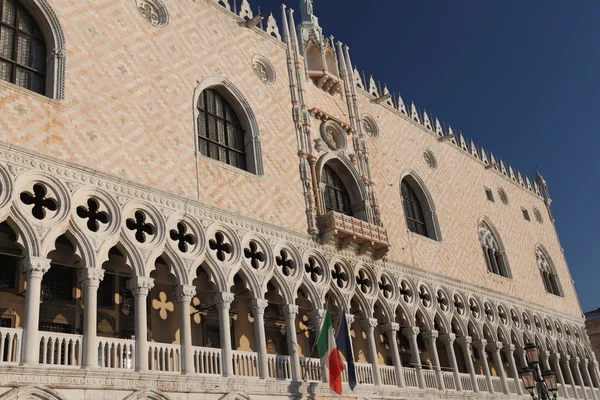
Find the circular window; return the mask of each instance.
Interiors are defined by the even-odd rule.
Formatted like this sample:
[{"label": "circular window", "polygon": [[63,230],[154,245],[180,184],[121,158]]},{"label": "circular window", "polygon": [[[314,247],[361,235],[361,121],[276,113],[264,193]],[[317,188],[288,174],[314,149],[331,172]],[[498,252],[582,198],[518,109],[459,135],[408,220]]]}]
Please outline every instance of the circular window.
[{"label": "circular window", "polygon": [[150,23],[155,26],[160,27],[167,25],[168,21],[168,14],[165,6],[158,0],[136,0],[136,5],[138,10],[143,17]]},{"label": "circular window", "polygon": [[426,149],[423,154],[424,159],[426,163],[430,168],[435,169],[437,168],[437,162],[436,158],[434,154],[430,149]]},{"label": "circular window", "polygon": [[374,118],[369,115],[365,114],[364,116],[363,114],[362,126],[365,133],[369,136],[373,138],[377,138],[379,134],[379,131],[378,126]]},{"label": "circular window", "polygon": [[534,215],[538,223],[542,223],[543,222],[543,218],[541,213],[540,210],[535,207],[534,208]]},{"label": "circular window", "polygon": [[499,188],[498,191],[499,196],[503,204],[507,205],[508,203],[508,197],[505,191],[501,188]]},{"label": "circular window", "polygon": [[264,57],[259,55],[255,55],[252,59],[252,67],[256,75],[264,84],[271,85],[276,81],[276,74],[274,68],[270,62]]}]

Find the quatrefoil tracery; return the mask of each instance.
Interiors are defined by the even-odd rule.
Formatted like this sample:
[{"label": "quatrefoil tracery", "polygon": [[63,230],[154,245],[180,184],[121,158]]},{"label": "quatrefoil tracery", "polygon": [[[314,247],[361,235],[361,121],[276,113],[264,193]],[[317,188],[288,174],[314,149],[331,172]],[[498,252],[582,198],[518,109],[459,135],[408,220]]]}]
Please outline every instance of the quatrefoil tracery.
[{"label": "quatrefoil tracery", "polygon": [[308,262],[309,263],[305,263],[305,272],[310,275],[310,279],[314,282],[317,283],[322,275],[323,275],[323,270],[314,257],[309,257]]},{"label": "quatrefoil tracery", "polygon": [[345,272],[343,266],[339,263],[334,264],[334,269],[330,272],[332,272],[332,278],[340,289],[343,289],[347,287],[349,278],[347,273]]},{"label": "quatrefoil tracery", "polygon": [[437,301],[441,310],[445,312],[449,310],[450,305],[447,297],[444,291],[440,289],[437,293]]},{"label": "quatrefoil tracery", "polygon": [[42,184],[37,183],[33,185],[33,193],[25,191],[20,194],[20,200],[26,205],[33,205],[31,212],[34,217],[39,220],[43,220],[46,215],[46,210],[52,211],[56,211],[58,208],[57,200],[53,198],[49,195],[46,187]]},{"label": "quatrefoil tracery", "polygon": [[464,302],[458,294],[455,294],[453,298],[454,302],[454,306],[457,311],[459,314],[460,315],[464,315],[466,311]]},{"label": "quatrefoil tracery", "polygon": [[379,284],[379,288],[383,293],[384,297],[388,299],[391,298],[393,289],[392,285],[390,283],[389,279],[384,275],[382,275]]},{"label": "quatrefoil tracery", "polygon": [[356,282],[361,291],[366,294],[369,292],[371,287],[372,287],[372,283],[367,274],[361,269],[356,277]]},{"label": "quatrefoil tracery", "polygon": [[280,252],[280,255],[276,257],[276,263],[281,269],[284,276],[290,276],[295,269],[295,265],[294,261],[290,258],[287,252],[287,251],[282,249]]},{"label": "quatrefoil tracery", "polygon": [[228,254],[232,254],[233,249],[230,243],[226,243],[224,234],[220,232],[216,232],[214,239],[209,240],[209,248],[216,252],[217,259],[223,263],[226,259]]},{"label": "quatrefoil tracery", "polygon": [[406,304],[407,302],[407,304],[411,302],[413,298],[413,293],[409,285],[405,280],[401,281],[400,287],[399,289],[401,297]]},{"label": "quatrefoil tracery", "polygon": [[154,235],[155,229],[153,224],[146,222],[147,217],[144,212],[137,210],[134,215],[134,219],[130,218],[126,220],[126,225],[128,229],[135,232],[135,237],[138,242],[142,243],[146,243],[146,235]]},{"label": "quatrefoil tracery", "polygon": [[260,249],[258,245],[255,241],[250,241],[249,247],[244,249],[244,256],[251,261],[249,262],[253,268],[258,270],[263,265],[266,260],[266,256]]},{"label": "quatrefoil tracery", "polygon": [[428,307],[430,307],[432,303],[432,299],[430,294],[429,293],[429,292],[425,286],[421,285],[419,289],[419,297],[423,306]]},{"label": "quatrefoil tracery", "polygon": [[493,322],[494,320],[494,313],[492,307],[489,303],[486,302],[484,305],[484,312],[488,321]]},{"label": "quatrefoil tracery", "polygon": [[469,301],[469,308],[473,317],[475,318],[479,318],[480,313],[480,309],[475,300],[471,298]]},{"label": "quatrefoil tracery", "polygon": [[100,223],[104,224],[108,224],[109,220],[108,212],[100,211],[100,203],[96,200],[91,198],[87,200],[87,207],[83,206],[78,206],[76,210],[78,216],[83,219],[88,219],[86,224],[89,230],[93,232],[98,232],[100,228]]},{"label": "quatrefoil tracery", "polygon": [[170,239],[177,243],[177,248],[183,253],[187,253],[189,246],[193,246],[196,244],[196,240],[193,234],[187,232],[188,228],[186,224],[180,221],[177,225],[177,229],[170,230]]},{"label": "quatrefoil tracery", "polygon": [[508,317],[505,310],[502,306],[498,306],[498,316],[500,320],[503,324],[506,324],[508,321]]}]

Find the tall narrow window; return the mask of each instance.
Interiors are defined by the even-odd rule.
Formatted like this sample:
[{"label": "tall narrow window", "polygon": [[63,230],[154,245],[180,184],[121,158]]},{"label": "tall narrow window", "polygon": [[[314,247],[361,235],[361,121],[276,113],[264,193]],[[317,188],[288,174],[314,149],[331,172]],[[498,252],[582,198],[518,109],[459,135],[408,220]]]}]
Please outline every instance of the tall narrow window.
[{"label": "tall narrow window", "polygon": [[539,246],[536,250],[536,257],[538,268],[539,268],[546,291],[557,296],[562,296],[562,293],[560,287],[559,279],[555,271],[554,267],[549,258],[544,251]]},{"label": "tall narrow window", "polygon": [[409,183],[404,179],[401,184],[401,193],[407,226],[410,231],[425,236],[429,236],[424,212],[423,211],[423,207],[416,193]]},{"label": "tall narrow window", "polygon": [[499,240],[493,232],[489,225],[485,222],[481,221],[478,229],[479,233],[479,239],[482,246],[484,255],[486,262],[488,271],[495,274],[506,277],[511,277],[506,259],[505,252],[501,245]]},{"label": "tall narrow window", "polygon": [[240,122],[234,110],[224,97],[214,89],[206,89],[200,95],[198,103],[198,138],[199,152],[203,155],[247,171],[244,131]]},{"label": "tall narrow window", "polygon": [[0,0],[0,79],[7,81],[41,94],[45,94],[46,66],[46,46],[40,29],[31,14],[22,6],[18,0]]},{"label": "tall narrow window", "polygon": [[322,181],[325,185],[324,196],[324,202],[327,211],[334,211],[352,216],[352,211],[350,197],[348,192],[342,180],[334,170],[330,166],[326,165],[323,168],[322,177]]}]

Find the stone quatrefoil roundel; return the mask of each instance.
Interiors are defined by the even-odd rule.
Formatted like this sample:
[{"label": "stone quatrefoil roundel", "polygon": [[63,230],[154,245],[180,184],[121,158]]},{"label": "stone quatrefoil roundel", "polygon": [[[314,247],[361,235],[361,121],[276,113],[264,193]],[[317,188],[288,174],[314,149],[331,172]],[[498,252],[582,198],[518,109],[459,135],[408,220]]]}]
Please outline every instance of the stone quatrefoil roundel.
[{"label": "stone quatrefoil roundel", "polygon": [[43,220],[46,216],[46,210],[54,212],[58,209],[58,202],[48,194],[47,188],[43,185],[38,183],[33,185],[33,193],[26,191],[22,192],[20,196],[21,201],[26,205],[33,205],[31,212],[34,217],[39,220]]},{"label": "stone quatrefoil roundel", "polygon": [[190,246],[194,246],[196,243],[196,239],[192,233],[188,233],[188,228],[186,224],[180,221],[177,225],[177,229],[170,230],[170,239],[177,243],[177,247],[182,253],[186,253]]},{"label": "stone quatrefoil roundel", "polygon": [[316,283],[320,280],[319,279],[323,276],[323,270],[314,257],[309,257],[308,262],[309,263],[305,263],[305,272],[309,275],[311,280]]},{"label": "stone quatrefoil roundel", "polygon": [[287,252],[287,251],[282,249],[280,252],[280,255],[276,257],[276,263],[281,269],[282,273],[286,276],[290,276],[293,272],[295,269],[295,265],[294,261],[290,258]]},{"label": "stone quatrefoil roundel", "polygon": [[168,22],[168,15],[165,6],[158,0],[136,0],[136,5],[139,12],[142,16],[147,21],[151,24],[158,27],[165,26]]},{"label": "stone quatrefoil roundel", "polygon": [[363,270],[359,270],[358,274],[356,277],[356,281],[357,285],[363,293],[368,294],[372,286],[372,283],[368,276]]},{"label": "stone quatrefoil roundel", "polygon": [[105,212],[100,210],[100,203],[96,200],[91,198],[87,200],[87,206],[81,206],[77,207],[76,211],[78,216],[82,219],[88,219],[86,224],[89,230],[93,232],[98,232],[100,228],[100,224],[108,225],[109,219],[109,215]]},{"label": "stone quatrefoil roundel", "polygon": [[265,254],[260,250],[259,245],[255,241],[251,241],[248,247],[244,249],[244,256],[251,261],[249,262],[253,268],[258,270],[263,266],[266,260]]},{"label": "stone quatrefoil roundel", "polygon": [[153,236],[155,232],[155,228],[154,225],[146,221],[147,217],[143,211],[137,210],[134,215],[134,218],[130,218],[126,220],[126,225],[129,230],[134,232],[136,240],[140,243],[145,243],[147,239],[146,238],[147,235]]},{"label": "stone quatrefoil roundel", "polygon": [[340,289],[344,289],[347,287],[348,283],[348,275],[344,270],[343,266],[339,263],[334,264],[334,269],[330,272],[332,272],[332,278]]},{"label": "stone quatrefoil roundel", "polygon": [[210,249],[216,252],[217,259],[222,262],[226,261],[227,255],[232,255],[233,249],[230,243],[226,243],[224,234],[220,232],[215,232],[215,238],[209,241],[209,245]]},{"label": "stone quatrefoil roundel", "polygon": [[413,293],[409,285],[406,281],[402,280],[399,289],[400,295],[403,301],[408,304],[412,301],[413,297]]}]

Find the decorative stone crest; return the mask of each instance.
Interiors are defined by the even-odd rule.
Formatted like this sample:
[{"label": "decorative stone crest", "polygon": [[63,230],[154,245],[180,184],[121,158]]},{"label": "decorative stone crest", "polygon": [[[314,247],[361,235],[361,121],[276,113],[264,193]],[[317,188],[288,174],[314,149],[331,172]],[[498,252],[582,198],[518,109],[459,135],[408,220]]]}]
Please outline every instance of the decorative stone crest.
[{"label": "decorative stone crest", "polygon": [[157,27],[162,27],[167,25],[168,21],[168,14],[165,6],[158,0],[136,0],[136,5],[138,10],[143,17],[151,24]]},{"label": "decorative stone crest", "polygon": [[276,74],[274,68],[270,62],[264,57],[259,55],[255,55],[252,59],[252,67],[256,75],[264,84],[271,85],[276,82]]}]

